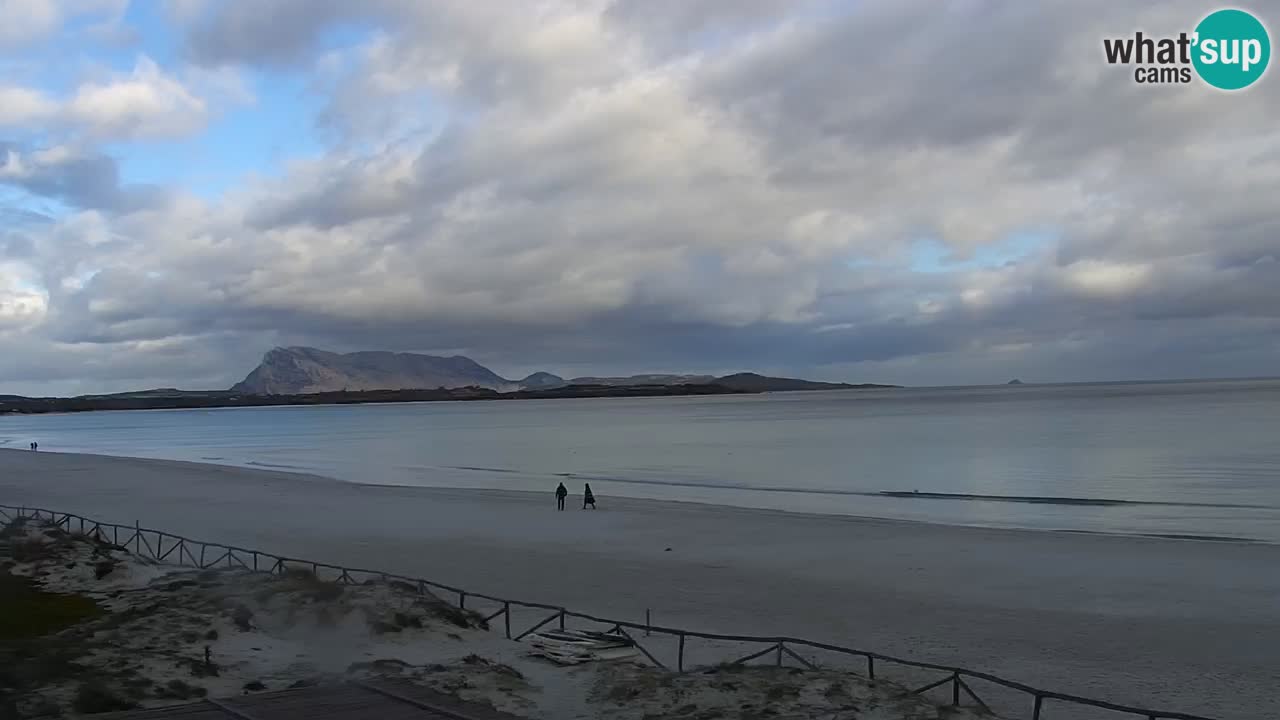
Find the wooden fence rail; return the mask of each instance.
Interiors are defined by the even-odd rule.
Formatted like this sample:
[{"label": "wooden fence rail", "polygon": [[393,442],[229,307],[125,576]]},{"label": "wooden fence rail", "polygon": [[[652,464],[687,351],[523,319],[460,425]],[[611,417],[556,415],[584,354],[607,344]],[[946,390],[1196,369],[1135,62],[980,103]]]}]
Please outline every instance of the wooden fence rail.
[{"label": "wooden fence rail", "polygon": [[[762,650],[728,662],[737,666],[772,655],[774,665],[781,666],[787,657],[806,668],[815,669],[817,664],[801,655],[796,648],[821,650],[851,657],[866,658],[866,678],[876,680],[876,662],[944,673],[944,677],[912,691],[916,695],[949,686],[951,706],[960,706],[963,692],[980,710],[991,711],[966,680],[979,680],[1029,695],[1032,702],[1030,720],[1044,720],[1045,700],[1106,710],[1148,720],[1215,720],[1204,716],[1136,707],[1042,689],[986,673],[948,665],[919,661],[811,640],[782,636],[770,637],[702,632],[599,617],[549,604],[516,600],[467,591],[450,585],[372,570],[332,565],[223,544],[202,541],[152,529],[95,520],[74,514],[29,507],[0,504],[0,518],[8,522],[24,519],[41,520],[69,532],[77,525],[77,534],[107,542],[106,528],[110,530],[110,544],[127,549],[132,542],[136,554],[161,562],[176,556],[172,564],[206,569],[220,566],[276,574],[302,569],[318,577],[321,569],[333,572],[335,583],[358,584],[356,578],[404,583],[424,594],[429,590],[457,596],[459,608],[465,608],[468,599],[492,602],[502,607],[485,618],[487,624],[502,615],[505,637],[518,641],[555,621],[562,630],[568,618],[607,626],[630,641],[655,667],[667,667],[627,630],[670,636],[678,640],[675,665],[678,672],[686,672],[686,647],[688,638],[765,645]],[[513,637],[511,623],[513,608],[548,611],[550,615]]]}]

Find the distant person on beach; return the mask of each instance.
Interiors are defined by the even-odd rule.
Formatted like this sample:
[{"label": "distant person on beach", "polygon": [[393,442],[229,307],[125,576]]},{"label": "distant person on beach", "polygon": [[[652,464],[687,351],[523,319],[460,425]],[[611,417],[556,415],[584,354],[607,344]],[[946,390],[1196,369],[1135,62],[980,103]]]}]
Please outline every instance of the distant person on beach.
[{"label": "distant person on beach", "polygon": [[560,482],[555,492],[557,500],[557,509],[562,512],[565,508],[565,500],[568,494],[567,488],[564,486],[563,482]]},{"label": "distant person on beach", "polygon": [[31,450],[36,451],[34,450],[38,450],[38,443],[36,442],[31,442],[30,445]]},{"label": "distant person on beach", "polygon": [[585,484],[585,488],[583,500],[583,509],[587,509],[589,505],[592,510],[596,509],[596,502],[589,484]]}]

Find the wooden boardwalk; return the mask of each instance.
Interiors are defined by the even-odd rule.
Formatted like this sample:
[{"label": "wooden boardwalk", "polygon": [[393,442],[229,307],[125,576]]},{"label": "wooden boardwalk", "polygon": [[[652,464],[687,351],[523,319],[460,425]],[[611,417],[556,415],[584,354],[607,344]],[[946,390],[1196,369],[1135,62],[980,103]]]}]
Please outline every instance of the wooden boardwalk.
[{"label": "wooden boardwalk", "polygon": [[252,694],[222,699],[208,699],[194,703],[144,710],[94,715],[102,720],[288,720],[328,719],[341,720],[523,720],[516,716],[496,711],[486,706],[469,703],[407,683],[381,681],[377,683],[347,683]]}]

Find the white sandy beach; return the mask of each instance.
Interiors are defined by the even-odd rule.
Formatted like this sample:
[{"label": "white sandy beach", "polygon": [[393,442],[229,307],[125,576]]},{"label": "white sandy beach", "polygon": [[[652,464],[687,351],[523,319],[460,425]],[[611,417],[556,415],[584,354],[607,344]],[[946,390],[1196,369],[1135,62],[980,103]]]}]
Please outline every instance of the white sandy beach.
[{"label": "white sandy beach", "polygon": [[[235,566],[201,570],[161,563],[98,536],[28,517],[7,523],[0,534],[6,589],[30,592],[57,593],[38,602],[73,603],[81,618],[55,633],[3,646],[5,716],[34,718],[90,715],[109,710],[180,705],[203,697],[237,700],[243,695],[352,681],[417,686],[534,720],[652,720],[726,720],[739,717],[840,718],[852,720],[980,720],[989,716],[976,709],[943,707],[945,698],[915,695],[898,682],[862,678],[837,668],[776,667],[773,663],[717,667],[679,674],[656,667],[612,634],[612,659],[598,657],[579,663],[556,663],[534,652],[539,642],[508,640],[481,617],[410,583],[377,577],[345,582],[324,579],[301,567],[273,574]],[[545,648],[549,637],[537,636]]]},{"label": "white sandy beach", "polygon": [[185,463],[5,450],[0,451],[0,502],[51,508],[317,560],[376,568],[430,579],[478,591],[560,605],[588,613],[640,620],[651,607],[655,623],[731,633],[786,634],[971,668],[1063,692],[1235,720],[1280,717],[1280,558],[1279,546],[966,528],[600,497],[600,511],[556,511],[549,489],[545,495],[353,485],[319,478]]}]

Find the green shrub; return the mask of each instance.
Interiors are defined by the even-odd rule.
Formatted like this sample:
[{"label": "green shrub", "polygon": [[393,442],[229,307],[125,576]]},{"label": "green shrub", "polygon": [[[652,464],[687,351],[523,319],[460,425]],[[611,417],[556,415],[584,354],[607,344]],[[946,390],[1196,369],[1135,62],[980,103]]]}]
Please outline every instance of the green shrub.
[{"label": "green shrub", "polygon": [[101,616],[105,611],[90,598],[80,595],[54,593],[43,590],[30,578],[12,575],[7,572],[0,572],[0,641],[40,637],[56,632],[81,622]]},{"label": "green shrub", "polygon": [[91,680],[81,684],[73,701],[73,708],[77,713],[87,714],[136,709],[138,704],[122,697],[99,680]]}]

